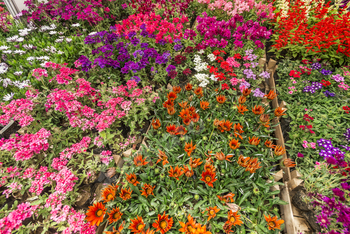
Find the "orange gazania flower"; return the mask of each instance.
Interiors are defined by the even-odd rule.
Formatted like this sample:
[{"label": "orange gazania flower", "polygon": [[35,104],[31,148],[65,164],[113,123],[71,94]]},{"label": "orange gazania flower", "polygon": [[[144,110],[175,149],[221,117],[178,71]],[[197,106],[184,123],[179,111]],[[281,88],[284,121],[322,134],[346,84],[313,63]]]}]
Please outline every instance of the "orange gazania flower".
[{"label": "orange gazania flower", "polygon": [[233,123],[232,123],[228,120],[223,120],[219,122],[218,129],[219,131],[223,132],[227,131],[227,132],[231,131],[231,130]]},{"label": "orange gazania flower", "polygon": [[230,139],[229,146],[230,148],[234,150],[238,148],[240,145],[239,141],[236,139],[232,139],[231,141]]},{"label": "orange gazania flower", "polygon": [[212,165],[210,161],[206,161],[205,165],[204,166],[204,170],[206,170],[214,172],[216,171],[216,168]]},{"label": "orange gazania flower", "polygon": [[203,162],[200,162],[202,161],[198,158],[193,160],[191,156],[190,161],[189,163],[192,169],[193,169],[201,165]]},{"label": "orange gazania flower", "polygon": [[152,186],[148,184],[144,184],[141,191],[142,193],[140,194],[146,197],[150,196],[148,195],[153,195],[154,197],[153,191],[155,187],[154,185],[152,188]]},{"label": "orange gazania flower", "polygon": [[273,90],[269,90],[271,91],[266,95],[264,96],[266,97],[270,100],[272,100],[277,97],[277,95]]},{"label": "orange gazania flower", "polygon": [[207,220],[209,221],[210,219],[215,217],[217,212],[218,212],[221,210],[216,207],[218,206],[213,206],[215,207],[208,207],[203,213],[206,211],[208,211],[208,216],[209,216]]},{"label": "orange gazania flower", "polygon": [[186,109],[188,102],[182,101],[184,102],[178,103],[181,108]]},{"label": "orange gazania flower", "polygon": [[232,224],[231,223],[225,222],[223,226],[223,230],[224,230],[226,234],[229,234],[234,231],[230,230],[232,229]]},{"label": "orange gazania flower", "polygon": [[234,131],[234,136],[237,137],[237,136],[241,139],[243,139],[241,135],[239,134],[244,133],[243,128],[243,127],[239,122],[238,124],[234,124],[234,129],[233,127]]},{"label": "orange gazania flower", "polygon": [[227,222],[233,225],[234,226],[243,224],[243,223],[240,219],[240,215],[237,214],[237,212],[232,212],[231,209],[228,213],[228,218]]},{"label": "orange gazania flower", "polygon": [[274,112],[274,115],[277,117],[279,117],[283,115],[287,115],[283,113],[287,110],[286,109],[279,107],[277,107]]},{"label": "orange gazania flower", "polygon": [[249,171],[251,174],[256,172],[257,169],[261,168],[260,163],[257,158],[253,158],[249,160],[248,163],[248,164],[245,171]]},{"label": "orange gazania flower", "polygon": [[163,166],[167,164],[168,163],[169,163],[167,155],[162,151],[160,150],[158,150],[159,152],[158,156],[159,158],[156,163],[156,164],[160,162],[160,161],[164,161],[162,162]]},{"label": "orange gazania flower", "polygon": [[277,145],[275,149],[274,153],[276,156],[280,156],[284,154],[286,152],[285,148],[279,145]]},{"label": "orange gazania flower", "polygon": [[246,97],[244,96],[240,96],[238,99],[239,104],[244,104],[246,101]]},{"label": "orange gazania flower", "polygon": [[168,100],[163,103],[163,107],[167,108],[173,106],[174,106],[174,101],[172,100]]},{"label": "orange gazania flower", "polygon": [[173,220],[172,216],[169,220],[169,215],[165,215],[165,210],[163,214],[163,215],[158,214],[158,218],[152,225],[155,229],[156,227],[156,231],[160,231],[163,234],[169,231],[173,225]]},{"label": "orange gazania flower", "polygon": [[197,226],[198,224],[196,232],[198,234],[213,234],[211,232],[206,230],[206,226],[204,224],[202,227],[202,225],[198,223]]},{"label": "orange gazania flower", "polygon": [[251,93],[251,89],[246,88],[242,91],[242,95],[246,97],[247,96]]},{"label": "orange gazania flower", "polygon": [[155,230],[147,229],[147,230],[142,232],[142,234],[154,234],[155,232]]},{"label": "orange gazania flower", "polygon": [[192,115],[192,114],[196,113],[196,111],[195,107],[191,106],[188,108],[190,114]]},{"label": "orange gazania flower", "polygon": [[225,201],[226,203],[230,202],[233,203],[234,201],[233,197],[236,195],[232,193],[229,193],[229,194],[222,196],[217,195],[218,199],[222,201]]},{"label": "orange gazania flower", "polygon": [[112,222],[117,222],[122,217],[123,213],[121,213],[119,208],[117,207],[118,208],[114,208],[113,211],[112,209],[110,213],[108,213],[109,216],[108,221],[109,219],[109,224],[114,223]]},{"label": "orange gazania flower", "polygon": [[252,108],[252,111],[255,115],[259,115],[263,114],[265,110],[262,106],[258,105],[257,107],[256,105]]},{"label": "orange gazania flower", "polygon": [[166,127],[168,133],[172,134],[170,135],[175,135],[176,130],[176,126],[174,125],[170,125]]},{"label": "orange gazania flower", "polygon": [[204,110],[208,109],[209,107],[209,102],[207,101],[200,101],[200,107]]},{"label": "orange gazania flower", "polygon": [[182,228],[178,230],[181,232],[185,232],[183,233],[189,234],[196,233],[196,230],[198,226],[198,224],[196,224],[196,220],[194,220],[192,216],[189,213],[188,218],[188,222],[186,224],[180,221],[179,222]]},{"label": "orange gazania flower", "polygon": [[220,161],[226,160],[230,162],[229,158],[233,157],[233,155],[229,155],[225,156],[225,154],[221,152],[219,152],[215,154],[216,159],[218,159]]},{"label": "orange gazania flower", "polygon": [[183,121],[183,123],[187,126],[191,123],[191,119],[188,118],[184,118]]},{"label": "orange gazania flower", "polygon": [[191,139],[191,143],[185,143],[185,147],[184,149],[187,153],[187,154],[190,158],[192,151],[196,149],[196,145],[193,146],[192,141]]},{"label": "orange gazania flower", "polygon": [[117,231],[115,228],[116,227],[113,227],[113,231],[106,231],[103,233],[108,234],[121,234],[122,229],[123,230],[125,223],[125,222],[124,220],[120,226],[119,227]]},{"label": "orange gazania flower", "polygon": [[221,104],[225,103],[226,99],[227,98],[223,95],[220,95],[216,97],[217,102]]},{"label": "orange gazania flower", "polygon": [[169,107],[168,106],[167,111],[169,115],[173,115],[177,112],[176,111],[174,107]]},{"label": "orange gazania flower", "polygon": [[201,97],[202,95],[203,97],[203,91],[202,87],[199,87],[195,89],[194,92],[196,95]]},{"label": "orange gazania flower", "polygon": [[160,119],[154,119],[156,120],[152,120],[152,125],[155,130],[158,129],[161,125],[160,121],[158,120]]},{"label": "orange gazania flower", "polygon": [[244,115],[244,112],[248,111],[248,108],[247,110],[246,106],[240,104],[240,105],[237,106],[238,112]]},{"label": "orange gazania flower", "polygon": [[179,180],[179,178],[184,172],[182,168],[177,166],[176,165],[175,169],[171,166],[170,165],[169,176],[170,177],[174,177],[175,179]]},{"label": "orange gazania flower", "polygon": [[273,217],[269,216],[271,215],[266,216],[264,215],[266,221],[269,229],[270,230],[280,229],[281,224],[285,223],[284,222],[284,220],[277,220],[278,218],[277,216]]},{"label": "orange gazania flower", "polygon": [[187,132],[187,130],[181,125],[177,127],[175,131],[175,135],[185,135]]},{"label": "orange gazania flower", "polygon": [[143,160],[142,155],[138,154],[140,155],[137,155],[134,159],[134,164],[137,166],[143,166],[147,164],[149,163],[147,161],[146,163],[146,158],[144,159]]},{"label": "orange gazania flower", "polygon": [[193,113],[191,117],[191,121],[195,123],[198,122],[200,117],[198,113]]},{"label": "orange gazania flower", "polygon": [[249,136],[249,144],[257,146],[260,142],[260,139],[257,137],[253,136],[251,139]]},{"label": "orange gazania flower", "polygon": [[129,175],[127,174],[126,173],[127,179],[127,181],[135,186],[140,183],[137,181],[137,178],[135,174],[133,173]]},{"label": "orange gazania flower", "polygon": [[179,86],[174,86],[173,88],[173,92],[175,92],[177,94],[181,92],[181,87]]},{"label": "orange gazania flower", "polygon": [[114,188],[109,187],[105,187],[107,188],[103,189],[102,194],[102,199],[104,203],[106,203],[110,201],[114,200],[115,196],[115,192],[116,192]]},{"label": "orange gazania flower", "polygon": [[119,194],[122,199],[126,201],[127,200],[131,198],[131,194],[132,192],[130,188],[128,190],[124,189],[121,189],[121,190],[120,194]]},{"label": "orange gazania flower", "polygon": [[103,203],[99,202],[100,203],[96,203],[92,206],[89,206],[89,209],[86,214],[86,220],[91,223],[89,224],[92,226],[94,225],[99,226],[99,225],[103,220],[104,216],[106,212],[106,209]]},{"label": "orange gazania flower", "polygon": [[289,158],[287,158],[283,160],[283,165],[286,167],[294,167],[297,165]]},{"label": "orange gazania flower", "polygon": [[270,120],[270,116],[267,114],[261,114],[261,117],[260,115],[259,119],[263,126],[268,127],[269,127]]},{"label": "orange gazania flower", "polygon": [[216,173],[211,170],[206,170],[202,172],[202,178],[200,180],[206,183],[208,186],[213,187],[213,182],[214,182],[218,179],[215,179]]},{"label": "orange gazania flower", "polygon": [[184,173],[186,177],[191,177],[195,174],[194,173],[193,169],[189,170],[190,169],[186,166],[182,167],[184,168]]},{"label": "orange gazania flower", "polygon": [[276,145],[273,145],[273,142],[268,140],[266,140],[264,144],[267,148],[271,148],[274,149]]},{"label": "orange gazania flower", "polygon": [[250,159],[250,157],[248,157],[244,158],[243,155],[240,155],[238,160],[237,162],[240,166],[245,167],[249,166],[248,165],[248,163]]},{"label": "orange gazania flower", "polygon": [[169,92],[167,95],[168,100],[174,101],[177,97],[177,94],[174,92]]},{"label": "orange gazania flower", "polygon": [[143,219],[141,217],[137,216],[138,217],[133,220],[131,218],[131,224],[129,225],[129,229],[131,229],[131,232],[137,233],[141,233],[144,230],[145,226]]},{"label": "orange gazania flower", "polygon": [[180,114],[179,117],[181,117],[183,119],[188,118],[188,120],[191,116],[191,114],[189,108],[185,108],[187,109],[182,109],[179,114]]},{"label": "orange gazania flower", "polygon": [[185,88],[187,91],[191,91],[192,90],[192,86],[189,82],[188,84],[186,84]]}]

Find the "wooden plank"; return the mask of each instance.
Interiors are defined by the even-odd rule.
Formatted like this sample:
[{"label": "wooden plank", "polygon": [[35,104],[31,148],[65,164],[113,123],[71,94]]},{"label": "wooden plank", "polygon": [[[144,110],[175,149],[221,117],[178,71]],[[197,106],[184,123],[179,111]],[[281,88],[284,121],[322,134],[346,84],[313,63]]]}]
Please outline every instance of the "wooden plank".
[{"label": "wooden plank", "polygon": [[282,205],[280,206],[282,211],[283,211],[284,221],[285,219],[285,225],[286,229],[285,230],[287,234],[296,234],[295,229],[293,212],[292,211],[291,202],[288,189],[288,183],[286,182],[285,181],[285,185],[282,189],[280,195],[281,196],[280,198],[284,201],[289,203],[286,205]]}]

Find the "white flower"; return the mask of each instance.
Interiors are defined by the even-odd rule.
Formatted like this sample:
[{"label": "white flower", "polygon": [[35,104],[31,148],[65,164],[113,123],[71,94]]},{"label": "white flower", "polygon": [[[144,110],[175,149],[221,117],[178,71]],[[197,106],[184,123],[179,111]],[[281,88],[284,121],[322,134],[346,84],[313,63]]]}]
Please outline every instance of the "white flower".
[{"label": "white flower", "polygon": [[11,54],[13,52],[11,50],[7,50],[2,52],[5,54]]},{"label": "white flower", "polygon": [[28,50],[31,49],[32,49],[35,47],[31,44],[27,44],[29,45],[25,44],[24,43],[23,47]]},{"label": "white flower", "polygon": [[42,26],[39,30],[40,32],[44,32],[45,31],[50,30],[50,27],[46,26]]},{"label": "white flower", "polygon": [[88,35],[92,36],[90,35],[94,35],[98,33],[96,32],[92,32]]},{"label": "white flower", "polygon": [[202,48],[202,50],[198,51],[199,54],[203,54],[205,52]]},{"label": "white flower", "polygon": [[29,35],[29,32],[25,31],[24,32],[20,32],[19,35],[23,37]]},{"label": "white flower", "polygon": [[65,33],[63,32],[58,32],[59,35],[63,35]]},{"label": "white flower", "polygon": [[0,46],[0,50],[6,50],[10,48],[11,47],[5,46]]},{"label": "white flower", "polygon": [[64,39],[69,43],[72,41],[72,40],[73,39],[69,38]]},{"label": "white flower", "polygon": [[12,84],[12,82],[9,78],[5,78],[7,79],[2,80],[3,84],[3,88],[4,86],[6,89],[7,86]]},{"label": "white flower", "polygon": [[56,39],[55,41],[56,43],[60,43],[63,42],[63,39]]},{"label": "white flower", "polygon": [[4,101],[8,101],[12,99],[14,95],[14,93],[10,93],[10,94],[5,95],[3,99]]},{"label": "white flower", "polygon": [[52,35],[56,34],[58,32],[56,31],[50,31],[49,34]]},{"label": "white flower", "polygon": [[205,62],[202,62],[202,61],[199,55],[195,55],[194,57],[194,61],[195,67],[194,69],[198,72],[200,72],[208,69],[207,66],[209,65]]},{"label": "white flower", "polygon": [[41,67],[45,67],[46,62],[42,63],[40,65]]},{"label": "white flower", "polygon": [[51,59],[47,56],[41,56],[36,58],[39,60],[47,60]]},{"label": "white flower", "polygon": [[31,61],[35,60],[35,57],[29,57],[28,56],[27,61]]},{"label": "white flower", "polygon": [[207,56],[208,58],[211,62],[215,61],[216,57],[214,54],[210,54]]},{"label": "white flower", "polygon": [[51,24],[50,26],[51,30],[53,30],[57,28],[58,27],[54,24]]},{"label": "white flower", "polygon": [[200,82],[202,82],[198,85],[201,87],[206,87],[208,83],[209,84],[210,83],[209,80],[209,76],[206,74],[199,73],[195,75],[194,75],[196,79]]},{"label": "white flower", "polygon": [[19,76],[23,74],[23,72],[22,71],[18,71],[13,73],[15,74],[13,75]]},{"label": "white flower", "polygon": [[26,51],[20,50],[14,50],[16,51],[12,51],[16,54],[20,54],[21,55],[26,53]]},{"label": "white flower", "polygon": [[18,37],[20,38],[17,38],[16,42],[20,42],[24,41],[24,38],[22,37]]},{"label": "white flower", "polygon": [[17,40],[18,36],[16,34],[15,36],[7,38],[6,37],[7,42],[15,42]]},{"label": "white flower", "polygon": [[65,52],[61,51],[57,51],[57,54],[63,54]]},{"label": "white flower", "polygon": [[214,76],[216,75],[211,75],[210,78],[211,80],[216,81],[219,79]]},{"label": "white flower", "polygon": [[70,25],[73,27],[79,27],[81,25],[78,23]]},{"label": "white flower", "polygon": [[6,73],[8,69],[8,65],[5,63],[0,63],[0,74],[2,74]]}]

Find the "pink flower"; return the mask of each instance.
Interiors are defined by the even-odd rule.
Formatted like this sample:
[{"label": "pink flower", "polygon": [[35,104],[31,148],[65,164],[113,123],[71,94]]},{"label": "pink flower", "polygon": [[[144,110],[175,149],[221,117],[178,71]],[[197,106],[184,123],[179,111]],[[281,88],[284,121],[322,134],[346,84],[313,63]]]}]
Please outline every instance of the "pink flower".
[{"label": "pink flower", "polygon": [[293,91],[289,91],[289,94],[293,94]]},{"label": "pink flower", "polygon": [[294,79],[292,82],[293,84],[297,83]]}]

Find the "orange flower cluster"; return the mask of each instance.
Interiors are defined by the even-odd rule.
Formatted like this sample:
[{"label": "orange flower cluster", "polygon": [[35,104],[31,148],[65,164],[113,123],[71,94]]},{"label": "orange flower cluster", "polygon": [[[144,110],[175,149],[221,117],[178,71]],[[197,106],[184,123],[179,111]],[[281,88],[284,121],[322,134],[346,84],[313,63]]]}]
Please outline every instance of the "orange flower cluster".
[{"label": "orange flower cluster", "polygon": [[253,136],[251,139],[249,136],[249,144],[257,146],[260,142],[260,139],[257,137]]},{"label": "orange flower cluster", "polygon": [[179,176],[180,178],[184,173],[184,169],[181,167],[176,166],[174,169],[171,165],[170,167],[169,173],[169,177],[172,177],[176,179],[177,180],[179,180]]},{"label": "orange flower cluster", "polygon": [[261,168],[260,163],[257,158],[254,158],[250,159],[250,157],[248,157],[244,158],[243,155],[240,155],[238,160],[237,163],[241,166],[247,169],[244,171],[249,171],[251,173],[255,173],[257,169]]},{"label": "orange flower cluster", "polygon": [[163,107],[167,108],[167,111],[169,115],[174,115],[176,112],[176,110],[174,106],[174,103],[177,98],[177,94],[181,92],[181,88],[179,87],[174,86],[173,89],[173,91],[168,93],[167,96],[167,100],[163,103]]},{"label": "orange flower cluster", "polygon": [[206,170],[202,172],[202,178],[200,180],[206,183],[208,186],[213,187],[213,183],[218,179],[215,179],[216,174],[214,170],[210,168],[206,169]]},{"label": "orange flower cluster", "polygon": [[195,123],[198,122],[198,121],[200,117],[198,113],[196,113],[196,108],[191,106],[187,107],[187,102],[183,102],[182,105],[183,103],[182,107],[180,103],[179,104],[183,109],[181,111],[179,117],[181,117],[185,125],[189,125],[191,122],[191,121]]},{"label": "orange flower cluster", "polygon": [[237,214],[237,212],[232,212],[231,209],[228,213],[228,219],[225,223],[223,228],[226,234],[227,233],[231,233],[232,231],[232,226],[236,226],[237,225],[242,226],[240,225],[244,223],[240,220],[240,215]]},{"label": "orange flower cluster", "polygon": [[273,217],[269,216],[271,215],[266,216],[264,215],[266,221],[269,229],[270,230],[280,229],[281,224],[285,223],[284,222],[284,220],[277,220],[278,218],[277,216]]},{"label": "orange flower cluster", "polygon": [[277,145],[275,149],[274,153],[276,156],[280,156],[284,154],[286,152],[285,148],[279,145]]},{"label": "orange flower cluster", "polygon": [[216,159],[220,160],[218,161],[223,161],[225,160],[230,162],[232,162],[228,159],[234,156],[233,155],[229,155],[225,156],[225,154],[221,152],[219,152],[215,154]]},{"label": "orange flower cluster", "polygon": [[277,97],[277,95],[273,90],[269,90],[271,91],[263,97],[265,97],[270,100],[272,100]]},{"label": "orange flower cluster", "polygon": [[202,87],[199,87],[195,89],[194,92],[198,98],[202,98],[203,96],[203,91]]},{"label": "orange flower cluster", "polygon": [[217,129],[221,132],[226,132],[224,131],[228,132],[231,131],[231,130],[233,123],[232,123],[228,120],[222,119],[224,120],[220,120],[216,119],[214,121],[214,126],[218,128]]},{"label": "orange flower cluster", "polygon": [[232,139],[231,141],[230,139],[229,146],[230,148],[234,150],[238,148],[240,145],[239,141],[236,139]]},{"label": "orange flower cluster", "polygon": [[117,190],[119,186],[117,185],[114,186],[110,185],[109,186],[103,189],[102,192],[102,199],[104,203],[106,203],[110,201],[114,200],[116,193]]},{"label": "orange flower cluster", "polygon": [[206,230],[206,226],[204,224],[203,227],[200,223],[196,223],[196,221],[189,213],[188,218],[188,222],[186,223],[184,223],[180,221],[179,222],[181,226],[182,227],[178,230],[181,232],[187,234],[195,233],[196,234],[212,234],[211,232]]},{"label": "orange flower cluster", "polygon": [[191,139],[191,143],[185,143],[185,147],[184,150],[188,153],[186,154],[190,157],[192,152],[196,149],[196,145],[193,146],[192,141]]},{"label": "orange flower cluster", "polygon": [[207,213],[208,217],[207,221],[208,221],[216,216],[216,212],[217,213],[221,210],[216,207],[218,206],[213,206],[215,207],[209,207],[204,211],[201,213],[205,213],[205,211],[209,212]]},{"label": "orange flower cluster", "polygon": [[142,156],[143,155],[138,154],[134,159],[134,162],[135,166],[143,166],[148,164],[148,162],[146,162],[146,157],[144,160]]},{"label": "orange flower cluster", "polygon": [[172,135],[185,135],[187,132],[186,128],[181,125],[177,127],[176,125],[170,125],[166,127],[167,130],[166,131]]},{"label": "orange flower cluster", "polygon": [[243,140],[242,136],[239,134],[244,133],[243,128],[243,127],[239,122],[238,124],[234,124],[234,129],[233,127],[234,131],[234,134],[236,138],[237,136],[242,140]]},{"label": "orange flower cluster", "polygon": [[159,119],[154,119],[156,120],[152,120],[152,125],[155,130],[157,130],[160,126],[161,128],[161,124],[159,120]]}]

